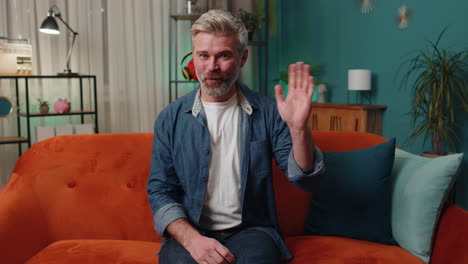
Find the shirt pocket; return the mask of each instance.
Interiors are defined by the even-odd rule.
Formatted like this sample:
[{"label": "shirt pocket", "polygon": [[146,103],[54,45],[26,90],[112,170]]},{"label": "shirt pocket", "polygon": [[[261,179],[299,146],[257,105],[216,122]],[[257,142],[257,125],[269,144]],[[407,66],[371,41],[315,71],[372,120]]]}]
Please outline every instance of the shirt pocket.
[{"label": "shirt pocket", "polygon": [[267,171],[271,171],[272,161],[272,156],[271,145],[268,140],[261,140],[259,141],[254,141],[250,142],[250,155],[249,166],[252,171],[256,172]]}]

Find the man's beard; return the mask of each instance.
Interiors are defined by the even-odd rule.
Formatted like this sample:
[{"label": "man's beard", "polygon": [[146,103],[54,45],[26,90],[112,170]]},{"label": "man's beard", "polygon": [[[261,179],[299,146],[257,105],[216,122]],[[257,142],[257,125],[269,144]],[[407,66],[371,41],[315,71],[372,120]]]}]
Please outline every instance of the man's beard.
[{"label": "man's beard", "polygon": [[[233,85],[239,77],[240,71],[240,67],[230,74],[228,75],[221,75],[214,73],[212,73],[207,76],[204,75],[197,70],[196,71],[197,76],[200,81],[200,85],[204,93],[210,96],[215,97],[220,97],[228,93]],[[206,82],[206,78],[214,78],[218,79],[218,78],[222,79],[220,84],[210,84]]]}]

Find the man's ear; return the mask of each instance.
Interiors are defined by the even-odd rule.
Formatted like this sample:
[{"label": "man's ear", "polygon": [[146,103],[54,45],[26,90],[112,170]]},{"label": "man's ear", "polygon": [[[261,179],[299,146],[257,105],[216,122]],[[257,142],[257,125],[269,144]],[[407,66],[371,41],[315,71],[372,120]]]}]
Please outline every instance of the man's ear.
[{"label": "man's ear", "polygon": [[245,48],[244,52],[243,53],[241,58],[241,62],[240,66],[243,67],[246,62],[248,58],[248,48]]}]

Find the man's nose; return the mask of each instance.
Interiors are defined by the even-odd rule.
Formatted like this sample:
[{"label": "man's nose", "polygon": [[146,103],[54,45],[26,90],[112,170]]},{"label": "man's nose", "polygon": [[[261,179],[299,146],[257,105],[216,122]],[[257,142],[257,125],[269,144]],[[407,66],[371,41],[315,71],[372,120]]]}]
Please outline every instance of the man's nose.
[{"label": "man's nose", "polygon": [[211,71],[215,71],[219,70],[219,65],[216,59],[217,58],[211,58],[208,62],[208,70]]}]

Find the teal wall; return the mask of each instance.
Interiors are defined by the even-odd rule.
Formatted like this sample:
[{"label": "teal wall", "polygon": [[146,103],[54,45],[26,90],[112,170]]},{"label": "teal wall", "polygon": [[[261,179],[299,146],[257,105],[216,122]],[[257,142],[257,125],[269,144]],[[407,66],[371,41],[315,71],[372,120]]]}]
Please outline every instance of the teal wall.
[{"label": "teal wall", "polygon": [[[410,145],[405,142],[411,129],[411,123],[408,114],[410,103],[408,90],[400,87],[402,63],[417,51],[427,46],[427,41],[435,40],[439,33],[447,26],[449,27],[441,43],[441,47],[451,47],[460,50],[468,47],[468,0],[458,0],[439,1],[431,0],[385,1],[378,0],[374,1],[374,10],[368,14],[361,14],[357,1],[345,0],[277,0],[281,7],[278,12],[278,22],[281,26],[277,35],[272,36],[270,57],[279,57],[269,69],[271,80],[278,76],[279,70],[286,69],[287,64],[300,60],[321,65],[322,71],[320,78],[328,84],[328,101],[338,103],[346,103],[348,98],[347,85],[347,69],[362,68],[371,69],[373,73],[372,86],[373,92],[372,103],[389,106],[384,115],[383,136],[388,138],[396,137],[398,144],[408,151],[418,154],[431,148],[428,141],[425,145],[422,140]],[[466,112],[458,119],[462,127],[458,129],[462,143],[457,146],[457,151],[466,153],[460,177],[457,183],[456,203],[468,209],[468,118]],[[413,11],[409,27],[403,30],[399,29],[396,22],[397,10],[404,2]],[[351,94],[350,101],[354,102],[355,97]]]}]

